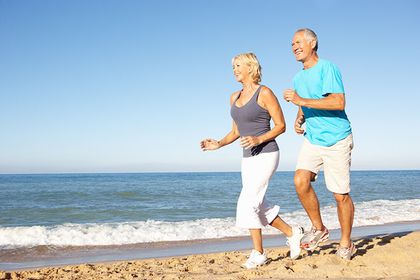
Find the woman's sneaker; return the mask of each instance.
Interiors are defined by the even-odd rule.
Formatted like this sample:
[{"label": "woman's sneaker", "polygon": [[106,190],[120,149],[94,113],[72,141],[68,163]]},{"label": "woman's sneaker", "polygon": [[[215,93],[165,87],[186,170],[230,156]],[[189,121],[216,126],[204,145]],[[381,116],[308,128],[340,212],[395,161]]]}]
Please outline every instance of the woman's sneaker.
[{"label": "woman's sneaker", "polygon": [[351,242],[350,246],[347,248],[343,247],[339,247],[337,250],[336,255],[346,260],[351,260],[352,256],[356,253],[357,250],[353,242]]},{"label": "woman's sneaker", "polygon": [[313,225],[311,229],[309,232],[305,233],[304,237],[302,238],[301,245],[302,248],[308,251],[313,251],[319,244],[319,243],[327,241],[329,237],[329,232],[325,225],[323,230],[317,230]]},{"label": "woman's sneaker", "polygon": [[286,244],[289,245],[290,249],[290,258],[292,259],[296,259],[299,257],[301,249],[301,240],[304,235],[304,231],[302,227],[298,226],[294,227],[292,227],[292,236],[288,237],[287,236],[287,240]]},{"label": "woman's sneaker", "polygon": [[261,253],[253,249],[247,261],[243,264],[241,266],[248,269],[256,268],[258,266],[265,264],[267,261],[267,257],[265,253],[265,252],[261,254]]}]

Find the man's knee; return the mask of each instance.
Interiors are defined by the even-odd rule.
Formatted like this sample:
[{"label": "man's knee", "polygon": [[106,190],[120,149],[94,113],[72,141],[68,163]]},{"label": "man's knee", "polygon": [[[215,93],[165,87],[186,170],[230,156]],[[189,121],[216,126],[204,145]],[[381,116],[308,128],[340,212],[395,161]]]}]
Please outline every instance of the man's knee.
[{"label": "man's knee", "polygon": [[308,191],[311,187],[311,182],[313,179],[311,174],[313,174],[312,172],[306,171],[297,170],[294,177],[294,181],[297,193],[304,193]]},{"label": "man's knee", "polygon": [[342,194],[334,193],[334,196],[337,203],[345,203],[351,200],[350,195],[348,193],[344,194]]}]

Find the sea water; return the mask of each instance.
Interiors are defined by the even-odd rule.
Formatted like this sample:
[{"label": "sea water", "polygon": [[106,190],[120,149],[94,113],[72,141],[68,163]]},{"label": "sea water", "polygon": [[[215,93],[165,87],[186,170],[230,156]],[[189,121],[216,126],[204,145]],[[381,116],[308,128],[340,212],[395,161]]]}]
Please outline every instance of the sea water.
[{"label": "sea water", "polygon": [[[118,245],[151,242],[205,239],[240,236],[247,235],[247,230],[235,228],[236,203],[241,189],[241,175],[237,172],[230,173],[147,173],[125,174],[60,174],[38,175],[0,175],[0,249],[13,249],[40,246],[87,246]],[[354,226],[379,225],[397,222],[420,220],[420,171],[352,171],[351,176],[351,194],[356,208]],[[271,203],[280,205],[280,216],[288,223],[302,225],[306,228],[310,228],[310,222],[297,197],[293,183],[293,172],[277,172],[271,180],[266,197]],[[331,229],[339,228],[334,197],[325,187],[322,172],[314,186],[319,198],[324,223]],[[266,228],[263,233],[277,233],[274,229]]]}]

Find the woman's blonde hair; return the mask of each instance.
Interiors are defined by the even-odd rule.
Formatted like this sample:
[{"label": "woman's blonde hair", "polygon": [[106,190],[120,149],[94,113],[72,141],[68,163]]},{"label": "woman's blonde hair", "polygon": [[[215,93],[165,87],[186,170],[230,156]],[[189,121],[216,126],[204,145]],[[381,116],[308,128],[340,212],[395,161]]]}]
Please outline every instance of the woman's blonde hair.
[{"label": "woman's blonde hair", "polygon": [[261,82],[262,74],[261,69],[262,71],[262,68],[255,54],[251,53],[245,53],[237,55],[232,59],[232,65],[236,59],[243,63],[249,66],[250,66],[250,74],[253,81],[257,83]]}]

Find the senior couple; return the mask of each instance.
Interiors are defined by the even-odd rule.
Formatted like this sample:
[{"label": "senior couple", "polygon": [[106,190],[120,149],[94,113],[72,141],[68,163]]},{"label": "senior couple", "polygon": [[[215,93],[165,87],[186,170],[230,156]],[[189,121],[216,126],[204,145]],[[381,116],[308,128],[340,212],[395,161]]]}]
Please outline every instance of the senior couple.
[{"label": "senior couple", "polygon": [[[242,188],[237,205],[236,226],[249,229],[254,248],[243,267],[254,268],[267,262],[267,257],[263,248],[261,228],[269,225],[279,230],[287,236],[287,242],[290,247],[290,257],[294,259],[298,258],[302,248],[310,252],[329,239],[329,232],[322,220],[317,196],[310,183],[317,178],[318,171],[323,167],[326,186],[333,194],[336,200],[338,217],[341,229],[341,237],[339,247],[336,252],[337,256],[347,260],[351,259],[356,249],[350,238],[354,213],[354,207],[350,194],[350,174],[351,152],[353,145],[352,133],[350,123],[345,112],[345,95],[341,75],[338,67],[329,61],[319,58],[317,54],[318,44],[317,35],[311,30],[307,28],[296,30],[292,40],[292,50],[297,61],[303,63],[303,69],[296,74],[293,80],[293,89],[286,89],[283,94],[284,99],[299,107],[294,126],[296,133],[305,135],[298,158],[294,180],[297,194],[312,223],[312,228],[306,232],[299,226],[291,226],[279,217],[279,206],[271,204],[266,200],[265,195],[269,181],[279,165],[279,150],[275,138],[285,132],[285,122],[281,107],[275,95],[267,86],[261,85],[261,67],[255,55],[251,53],[237,55],[232,60],[234,76],[243,88],[230,96],[231,114],[233,121],[231,130],[222,140],[205,139],[199,144],[204,151],[215,150],[232,143],[239,138],[244,151],[241,166]],[[274,126],[269,126],[272,119]],[[305,123],[305,129],[301,126]]]}]

